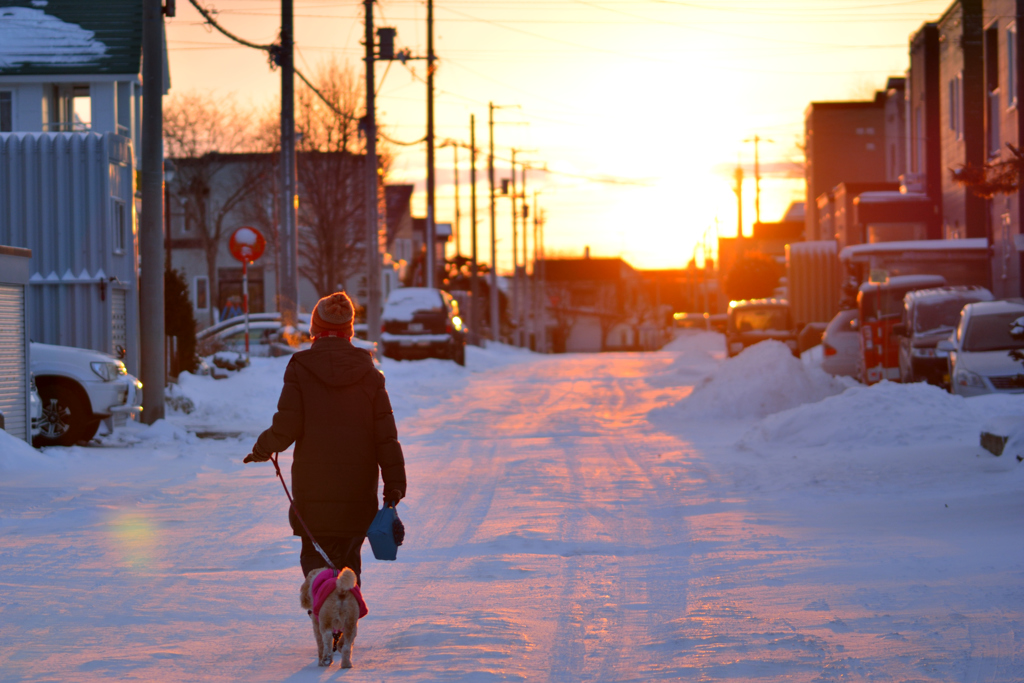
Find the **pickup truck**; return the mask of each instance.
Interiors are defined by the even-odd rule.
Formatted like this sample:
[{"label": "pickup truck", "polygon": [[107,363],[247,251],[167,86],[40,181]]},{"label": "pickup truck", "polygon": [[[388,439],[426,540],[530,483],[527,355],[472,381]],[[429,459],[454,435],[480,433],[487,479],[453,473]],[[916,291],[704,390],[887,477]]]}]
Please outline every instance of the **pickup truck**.
[{"label": "pickup truck", "polygon": [[142,396],[142,383],[127,372],[124,363],[114,356],[94,350],[37,343],[31,343],[31,369],[42,405],[42,415],[37,424],[38,433],[34,432],[34,446],[68,446],[91,439],[97,432],[101,421],[109,419],[112,429],[115,416],[127,416],[141,412]]}]

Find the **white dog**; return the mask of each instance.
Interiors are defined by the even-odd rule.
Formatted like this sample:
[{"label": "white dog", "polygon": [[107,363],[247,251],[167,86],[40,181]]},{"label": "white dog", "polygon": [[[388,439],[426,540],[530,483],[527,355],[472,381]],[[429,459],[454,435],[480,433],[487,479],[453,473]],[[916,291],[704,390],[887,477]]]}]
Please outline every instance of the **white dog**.
[{"label": "white dog", "polygon": [[[310,571],[300,589],[300,605],[307,610],[313,624],[314,636],[317,642],[318,662],[320,666],[328,666],[333,662],[334,642],[341,641],[342,668],[352,668],[351,651],[357,632],[357,620],[367,613],[359,588],[356,584],[356,575],[351,569],[345,568],[338,574],[327,568],[319,568]],[[340,634],[335,641],[334,634]]]}]

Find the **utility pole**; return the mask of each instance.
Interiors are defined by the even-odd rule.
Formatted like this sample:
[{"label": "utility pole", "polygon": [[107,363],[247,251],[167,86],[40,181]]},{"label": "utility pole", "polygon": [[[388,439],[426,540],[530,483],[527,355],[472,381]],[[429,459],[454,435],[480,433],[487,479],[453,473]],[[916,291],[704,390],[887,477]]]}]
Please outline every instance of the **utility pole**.
[{"label": "utility pole", "polygon": [[522,245],[523,265],[520,274],[517,270],[517,280],[520,284],[522,292],[520,299],[520,328],[518,332],[519,337],[518,344],[522,347],[528,346],[526,327],[526,321],[528,317],[528,302],[530,301],[529,280],[527,276],[528,258],[528,207],[526,185],[527,164],[521,164],[522,182],[522,187],[520,195],[522,199]]},{"label": "utility pole", "polygon": [[433,46],[433,0],[427,0],[427,132],[426,136],[427,152],[427,201],[426,240],[427,245],[426,264],[427,272],[426,287],[431,288],[435,287],[436,270],[435,257],[436,248],[435,227],[436,214],[435,209],[434,100],[434,84],[435,58]]},{"label": "utility pole", "polygon": [[546,250],[544,238],[544,217],[537,205],[536,192],[535,194],[534,220],[537,227],[537,239],[535,243],[535,253],[539,248],[540,258],[540,322],[541,326],[540,333],[540,340],[538,346],[542,353],[548,353],[546,317],[547,306],[549,301],[546,291]]},{"label": "utility pole", "polygon": [[516,191],[516,154],[517,150],[513,148],[511,152],[511,177],[509,186],[511,210],[512,232],[512,258],[511,303],[512,345],[517,345],[518,330],[520,323],[518,280],[518,230],[516,203],[517,196]]},{"label": "utility pole", "polygon": [[500,341],[500,323],[499,300],[497,280],[496,220],[495,213],[494,143],[494,115],[495,105],[489,101],[489,144],[488,167],[490,203],[491,268],[490,287],[490,323],[491,327],[490,338],[494,341]]},{"label": "utility pole", "polygon": [[743,247],[743,225],[742,186],[744,175],[741,165],[737,164],[734,174],[735,184],[734,191],[737,197],[737,253],[742,255]]},{"label": "utility pole", "polygon": [[294,67],[293,0],[282,0],[280,63],[282,73],[281,90],[281,196],[280,206],[282,251],[282,281],[279,287],[280,296],[278,306],[284,325],[294,327],[298,325],[297,214],[297,191],[295,145],[294,96]]},{"label": "utility pole", "polygon": [[764,142],[773,143],[773,140],[764,139],[755,134],[752,139],[751,137],[744,142],[753,142],[755,155],[754,160],[755,190],[755,223],[761,223],[760,210],[760,180],[761,178],[759,168],[759,143]]},{"label": "utility pole", "polygon": [[476,167],[477,149],[475,143],[475,115],[470,114],[471,184],[471,267],[470,271],[471,281],[470,338],[472,344],[481,345],[480,327],[481,323],[481,308],[478,271],[477,212],[477,203],[476,190],[477,186]]},{"label": "utility pole", "polygon": [[365,174],[365,211],[366,231],[367,285],[366,319],[369,341],[379,341],[380,331],[381,298],[378,211],[378,177],[376,143],[374,55],[375,41],[373,26],[373,0],[364,0],[365,15],[366,107],[366,115],[364,121],[364,132],[366,137]]},{"label": "utility pole", "polygon": [[142,419],[149,425],[164,417],[165,359],[164,287],[163,163],[162,138],[163,54],[163,21],[161,0],[143,0],[143,111],[141,153],[141,182],[142,204],[139,241],[141,263],[140,302],[140,375],[144,386]]},{"label": "utility pole", "polygon": [[460,239],[460,220],[461,216],[460,212],[459,191],[458,152],[458,143],[453,142],[454,164],[453,172],[454,178],[454,237],[456,248],[456,260],[461,256]]}]

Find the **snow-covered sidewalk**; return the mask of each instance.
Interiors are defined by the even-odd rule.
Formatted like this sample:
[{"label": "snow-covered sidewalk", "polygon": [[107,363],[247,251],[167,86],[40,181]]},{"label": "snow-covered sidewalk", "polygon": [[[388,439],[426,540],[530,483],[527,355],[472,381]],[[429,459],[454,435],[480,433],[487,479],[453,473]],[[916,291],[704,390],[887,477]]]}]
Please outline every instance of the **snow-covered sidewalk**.
[{"label": "snow-covered sidewalk", "polygon": [[407,459],[411,494],[399,509],[410,533],[396,563],[376,562],[364,547],[364,587],[371,613],[362,621],[351,671],[318,669],[309,621],[297,604],[297,544],[286,525],[286,500],[269,464],[241,466],[240,459],[273,413],[286,360],[261,360],[229,380],[186,377],[182,387],[198,409],[153,427],[124,430],[103,445],[37,452],[0,440],[0,680],[295,680],[526,681],[727,679],[736,680],[1024,680],[1024,592],[1024,467],[1011,454],[997,459],[977,447],[978,426],[992,414],[1024,414],[1024,396],[961,400],[926,386],[849,387],[765,345],[725,362],[719,336],[700,333],[683,336],[661,353],[541,356],[502,347],[470,350],[467,369],[440,360],[384,364]]}]

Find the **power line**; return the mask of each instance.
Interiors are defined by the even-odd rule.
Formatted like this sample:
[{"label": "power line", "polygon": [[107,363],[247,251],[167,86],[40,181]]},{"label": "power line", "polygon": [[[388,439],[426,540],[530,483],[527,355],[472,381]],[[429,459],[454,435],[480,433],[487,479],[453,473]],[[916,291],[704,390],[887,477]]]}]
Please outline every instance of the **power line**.
[{"label": "power line", "polygon": [[[220,25],[209,12],[200,5],[197,0],[190,0],[191,4],[195,7],[211,26],[233,41],[250,48],[261,50],[267,53],[272,65],[277,65],[280,48],[280,44],[257,44],[237,36]],[[313,93],[336,114],[343,117],[347,116],[316,87],[299,69],[293,68],[294,72]],[[417,141],[405,142],[395,140],[378,131],[381,137],[393,144],[404,146],[415,146],[425,141],[426,137]]]}]

